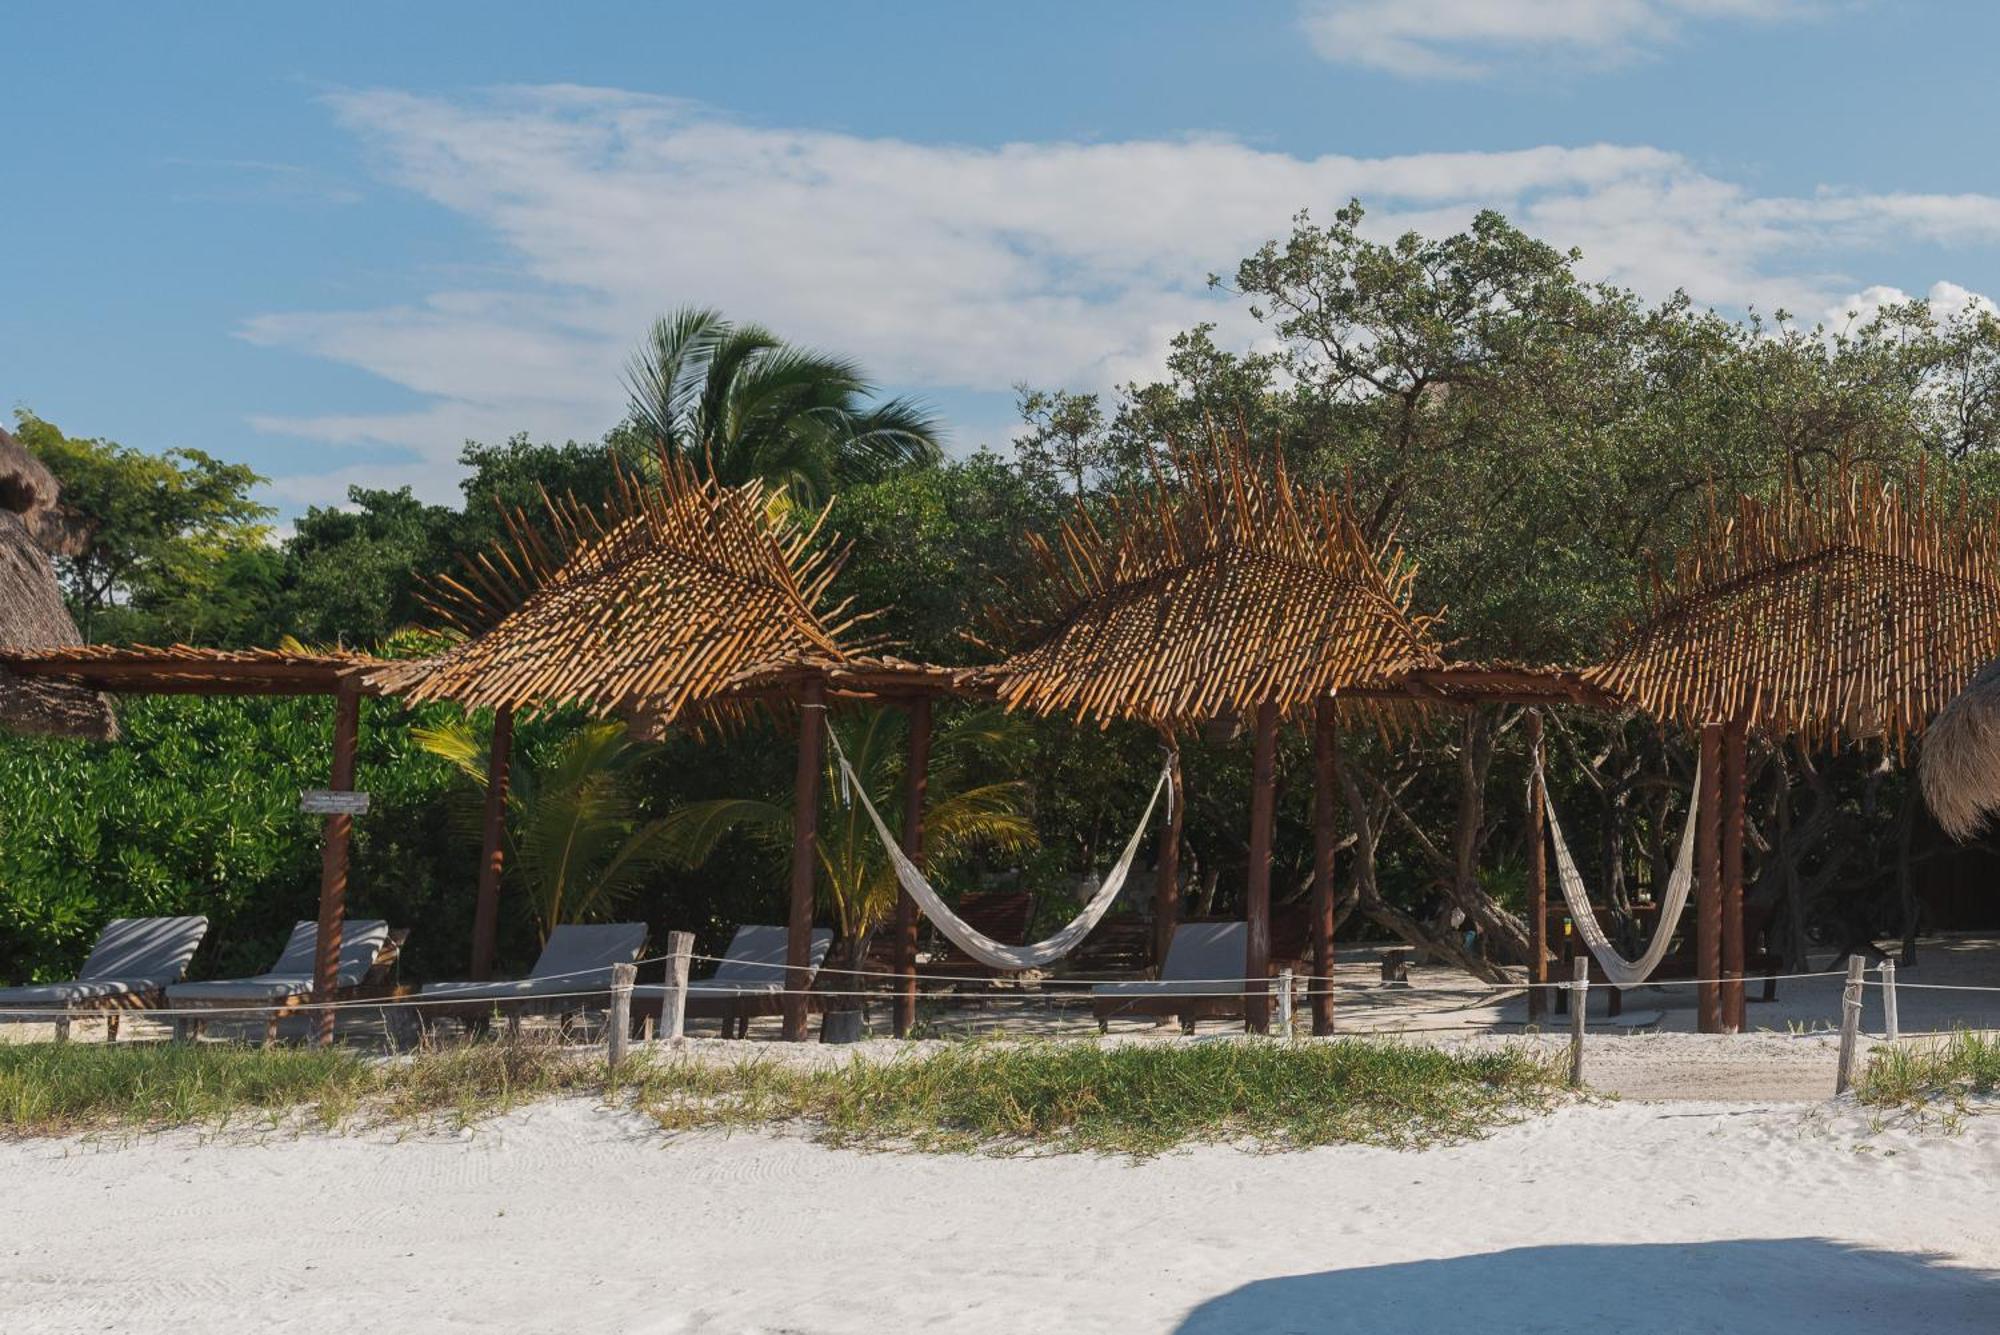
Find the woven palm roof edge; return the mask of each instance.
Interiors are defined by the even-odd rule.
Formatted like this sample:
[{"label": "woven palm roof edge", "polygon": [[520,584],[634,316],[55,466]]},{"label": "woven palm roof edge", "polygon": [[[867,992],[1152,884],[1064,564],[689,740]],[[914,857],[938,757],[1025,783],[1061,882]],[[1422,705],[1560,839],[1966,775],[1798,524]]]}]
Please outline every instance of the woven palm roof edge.
[{"label": "woven palm roof edge", "polygon": [[[1266,468],[1255,462],[1244,432],[1211,432],[1203,448],[1176,451],[1150,484],[1110,497],[1102,523],[1080,506],[1052,543],[1032,533],[1026,541],[1034,573],[988,616],[988,642],[1020,646],[987,676],[1009,708],[1175,725],[1275,700],[1288,712],[1340,687],[1444,662],[1427,618],[1409,611],[1415,568],[1395,544],[1368,541],[1347,491],[1293,484],[1279,456]],[[1333,616],[1350,623],[1341,643],[1324,652],[1280,628],[1261,644],[1216,645],[1212,626],[1201,643],[1154,645],[1118,664],[1063,665],[1058,660],[1070,637],[1092,631],[1176,581],[1197,578],[1206,566],[1215,580],[1227,574],[1260,581],[1275,606],[1309,586],[1325,602],[1294,619],[1326,624],[1326,601],[1342,609]],[[1192,656],[1229,650],[1204,673],[1200,694],[1172,685]],[[1277,678],[1280,658],[1319,653],[1311,669]]]},{"label": "woven palm roof edge", "polygon": [[[1687,727],[1739,718],[1755,726],[1816,741],[1881,737],[1896,745],[1917,733],[2000,647],[2000,515],[1961,492],[1948,498],[1921,468],[1906,482],[1842,466],[1814,486],[1786,485],[1774,498],[1741,497],[1726,507],[1713,489],[1698,535],[1677,554],[1669,573],[1653,572],[1645,615],[1628,628],[1611,655],[1582,675],[1653,717]],[[1839,579],[1864,585],[1863,595],[1825,602],[1825,584]],[[1885,599],[1895,607],[1893,618],[1869,611]]]},{"label": "woven palm roof edge", "polygon": [[[439,627],[468,637],[431,663],[385,673],[377,680],[414,702],[447,699],[466,705],[535,709],[573,705],[599,712],[646,711],[670,718],[719,690],[745,668],[794,654],[841,661],[853,651],[842,639],[867,619],[842,603],[824,611],[818,609],[848,550],[822,539],[825,509],[803,524],[760,482],[733,488],[699,476],[687,459],[662,449],[656,479],[641,479],[619,466],[609,495],[597,507],[542,492],[546,535],[519,508],[500,507],[505,535],[481,551],[464,555],[456,572],[428,582],[420,599]],[[642,680],[627,655],[614,673],[603,661],[611,630],[624,642],[674,641],[678,653],[645,662]],[[660,589],[698,574],[698,592],[668,596]]]}]

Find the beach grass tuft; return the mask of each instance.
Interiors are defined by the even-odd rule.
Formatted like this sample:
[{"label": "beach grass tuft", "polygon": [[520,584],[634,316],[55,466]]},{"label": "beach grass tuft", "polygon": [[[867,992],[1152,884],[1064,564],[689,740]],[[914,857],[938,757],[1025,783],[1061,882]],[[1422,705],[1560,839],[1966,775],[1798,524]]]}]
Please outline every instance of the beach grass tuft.
[{"label": "beach grass tuft", "polygon": [[887,1058],[797,1065],[772,1055],[729,1062],[665,1049],[636,1050],[609,1085],[602,1055],[529,1039],[457,1045],[396,1058],[375,1058],[348,1049],[254,1048],[223,1044],[23,1045],[0,1047],[0,1134],[40,1135],[109,1130],[300,1126],[327,1129],[470,1122],[530,1102],[566,1094],[589,1094],[644,1112],[669,1132],[794,1126],[833,1146],[936,1152],[1091,1152],[1147,1156],[1194,1143],[1230,1142],[1271,1150],[1346,1143],[1405,1148],[1469,1139],[1568,1099],[1559,1066],[1524,1047],[1465,1054],[1403,1043],[1222,1041],[1187,1044],[963,1043]]},{"label": "beach grass tuft", "polygon": [[1972,1099],[1990,1096],[2000,1089],[2000,1037],[1967,1031],[1940,1039],[1879,1046],[1873,1050],[1853,1093],[1862,1104],[1919,1117],[1935,1117],[1954,1129],[1970,1110]]}]

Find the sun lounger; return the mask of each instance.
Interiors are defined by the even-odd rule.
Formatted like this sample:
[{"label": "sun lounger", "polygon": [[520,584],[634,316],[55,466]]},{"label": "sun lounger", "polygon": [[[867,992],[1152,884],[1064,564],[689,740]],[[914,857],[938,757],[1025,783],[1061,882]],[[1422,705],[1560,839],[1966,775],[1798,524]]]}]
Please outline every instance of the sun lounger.
[{"label": "sun lounger", "polygon": [[[610,988],[613,964],[636,962],[643,950],[648,929],[644,923],[566,924],[556,928],[527,976],[519,980],[479,982],[441,982],[424,985],[420,995],[425,1005],[405,1009],[420,1011],[419,1020],[426,1021],[443,1016],[464,1019],[485,1019],[498,1009],[514,1021],[526,1009],[558,1002],[557,1009],[579,1009],[587,997],[574,994],[603,994]],[[434,1002],[464,1003],[437,1006]]]},{"label": "sun lounger", "polygon": [[1240,922],[1190,922],[1177,926],[1159,979],[1122,981],[1100,984],[1092,988],[1093,1010],[1102,1031],[1114,1016],[1178,1016],[1183,1030],[1191,1033],[1198,1019],[1243,1016],[1244,972],[1247,924]]},{"label": "sun lounger", "polygon": [[[317,923],[304,920],[295,927],[278,961],[269,972],[247,978],[183,983],[166,989],[169,1009],[260,1009],[266,1016],[265,1043],[275,1042],[279,1020],[302,1009],[312,999],[317,938]],[[407,933],[378,920],[352,920],[344,924],[333,1001],[395,997],[411,990],[393,983],[394,964]],[[176,1023],[179,1037],[198,1037],[208,1021],[192,1016]]]},{"label": "sun lounger", "polygon": [[[751,1017],[780,1014],[782,1010],[787,974],[788,929],[782,926],[743,926],[738,928],[713,977],[689,983],[686,1016],[690,1018],[717,1018],[723,1020],[724,1036],[744,1036]],[[658,1017],[668,990],[665,985],[646,985],[634,989],[635,1015],[643,1003],[647,1014]],[[818,929],[811,934],[808,969],[809,977],[818,973],[829,951],[833,935],[830,930]]]},{"label": "sun lounger", "polygon": [[[107,1020],[107,1042],[117,1037],[120,1011],[158,1007],[164,1002],[166,989],[181,979],[207,929],[208,920],[201,916],[163,918],[122,918],[108,923],[75,980],[0,989],[0,1019],[54,1020],[57,1042],[67,1039],[72,1016],[82,1013],[105,1013]],[[17,1016],[5,1015],[8,1009],[30,1012]]]}]

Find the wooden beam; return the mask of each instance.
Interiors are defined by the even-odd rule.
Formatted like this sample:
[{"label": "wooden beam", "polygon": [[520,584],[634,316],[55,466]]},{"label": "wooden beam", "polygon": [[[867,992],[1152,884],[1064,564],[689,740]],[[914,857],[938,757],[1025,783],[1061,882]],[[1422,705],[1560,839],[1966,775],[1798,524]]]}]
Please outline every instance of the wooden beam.
[{"label": "wooden beam", "polygon": [[[917,697],[908,703],[908,732],[904,790],[904,813],[901,840],[904,855],[920,869],[924,866],[924,822],[932,733],[932,706],[929,697]],[[894,1036],[905,1038],[915,1026],[917,995],[916,959],[919,911],[914,901],[899,885],[893,926],[895,967],[898,975],[893,1022]]]},{"label": "wooden beam", "polygon": [[500,885],[504,862],[505,816],[510,774],[514,711],[505,705],[495,710],[491,737],[482,826],[482,849],[478,878],[469,977],[476,982],[489,980],[497,945],[497,923]]},{"label": "wooden beam", "polygon": [[822,742],[826,721],[823,684],[810,680],[802,685],[800,697],[800,729],[795,777],[794,839],[792,851],[788,929],[786,995],[782,998],[783,1036],[786,1041],[804,1041],[809,1013],[807,991],[812,980],[810,961],[817,864],[817,831],[822,770]]},{"label": "wooden beam", "polygon": [[1526,861],[1530,950],[1530,988],[1527,995],[1527,1013],[1530,1021],[1542,1018],[1548,1007],[1549,958],[1547,937],[1548,905],[1546,802],[1544,767],[1544,722],[1540,710],[1531,710],[1526,717],[1526,733],[1531,753],[1531,778],[1527,817],[1527,840]]},{"label": "wooden beam", "polygon": [[1276,702],[1266,701],[1257,705],[1253,757],[1251,820],[1246,898],[1245,1029],[1254,1033],[1268,1032],[1270,1016],[1267,977],[1270,959],[1270,882],[1275,790],[1275,757],[1278,709]]},{"label": "wooden beam", "polygon": [[1721,893],[1720,820],[1722,768],[1722,725],[1706,724],[1700,730],[1700,786],[1696,796],[1697,820],[1697,962],[1699,1031],[1706,1033],[1722,1032],[1722,1016],[1718,980],[1721,970],[1722,897]]},{"label": "wooden beam", "polygon": [[1725,1032],[1740,1033],[1746,1026],[1744,971],[1746,944],[1744,937],[1744,853],[1747,773],[1747,723],[1739,717],[1726,727],[1723,740],[1720,848],[1721,899],[1721,943],[1723,988],[1720,1002]]},{"label": "wooden beam", "polygon": [[[345,814],[329,814],[324,821],[321,888],[317,927],[313,999],[318,1002],[331,1002],[337,989],[348,877],[352,816]],[[329,787],[337,792],[354,790],[360,695],[351,683],[344,682],[334,698],[333,750]],[[315,1012],[316,1041],[326,1045],[332,1041],[335,1016],[331,1010]]]},{"label": "wooden beam", "polygon": [[1335,848],[1337,831],[1336,806],[1338,727],[1333,696],[1323,696],[1316,702],[1314,734],[1314,804],[1313,808],[1314,854],[1311,906],[1314,963],[1310,982],[1313,1035],[1322,1036],[1334,1033],[1333,965]]},{"label": "wooden beam", "polygon": [[1155,869],[1153,962],[1156,968],[1163,968],[1180,916],[1179,859],[1185,819],[1182,760],[1178,743],[1171,733],[1163,733],[1171,784],[1165,823],[1159,838]]}]

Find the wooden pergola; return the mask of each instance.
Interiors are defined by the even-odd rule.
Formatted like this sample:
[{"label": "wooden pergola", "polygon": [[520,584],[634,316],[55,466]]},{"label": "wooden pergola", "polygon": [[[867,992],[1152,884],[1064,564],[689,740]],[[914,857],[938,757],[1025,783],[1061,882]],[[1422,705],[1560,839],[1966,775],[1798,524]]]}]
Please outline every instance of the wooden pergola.
[{"label": "wooden pergola", "polygon": [[[336,792],[354,790],[361,697],[384,693],[371,677],[394,665],[387,660],[342,652],[272,649],[221,650],[177,645],[165,647],[73,645],[24,651],[0,651],[0,667],[29,681],[46,681],[107,694],[234,696],[331,696],[333,701],[332,756],[328,788]],[[337,813],[324,816],[313,1000],[330,1001],[336,988],[349,869],[352,815]],[[323,1009],[315,1014],[319,1041],[331,1041],[334,1013]]]},{"label": "wooden pergola", "polygon": [[1703,782],[1697,797],[1697,971],[1703,980],[1698,1007],[1703,1031],[1738,1031],[1744,1021],[1743,856],[1747,737],[1751,730],[1823,744],[1867,740],[1900,752],[2000,649],[2000,526],[1993,513],[1943,496],[1921,476],[1907,484],[1842,471],[1813,489],[1787,488],[1769,501],[1743,497],[1731,509],[1712,502],[1706,521],[1666,576],[1655,581],[1647,614],[1605,662],[1582,673],[1583,678],[1655,718],[1699,732]]},{"label": "wooden pergola", "polygon": [[[1277,730],[1282,720],[1312,715],[1316,754],[1315,855],[1311,913],[1316,975],[1312,989],[1315,1032],[1330,1032],[1335,827],[1332,775],[1339,697],[1364,691],[1410,703],[1451,687],[1443,678],[1418,679],[1446,667],[1428,620],[1409,610],[1414,569],[1396,549],[1370,543],[1343,492],[1293,485],[1281,463],[1260,467],[1241,438],[1232,438],[1177,458],[1171,477],[1113,499],[1101,521],[1082,511],[1063,528],[1056,545],[1030,538],[1037,575],[995,614],[995,638],[1021,647],[979,679],[1008,707],[1099,722],[1132,721],[1157,728],[1167,740],[1179,783],[1177,733],[1213,720],[1252,717],[1254,740],[1246,913],[1245,1026],[1262,1032],[1269,1024],[1270,886]],[[1162,958],[1178,914],[1178,849],[1184,803],[1176,801],[1161,841],[1155,890],[1156,958]]]}]

